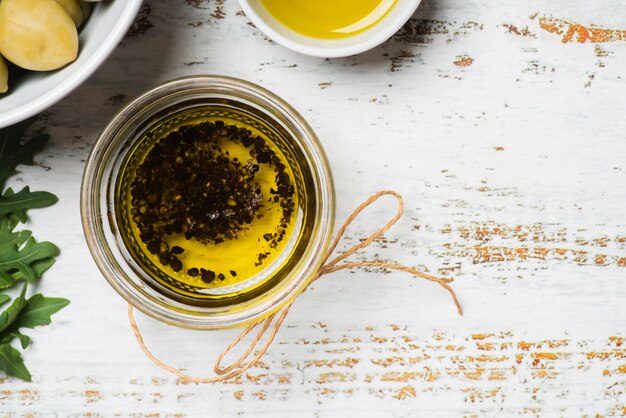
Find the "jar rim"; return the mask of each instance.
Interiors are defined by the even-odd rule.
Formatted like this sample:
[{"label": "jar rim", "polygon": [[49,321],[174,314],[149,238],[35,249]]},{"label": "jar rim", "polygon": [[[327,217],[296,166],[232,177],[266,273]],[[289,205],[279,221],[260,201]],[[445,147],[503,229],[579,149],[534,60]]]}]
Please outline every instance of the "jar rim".
[{"label": "jar rim", "polygon": [[[245,325],[259,320],[277,311],[300,293],[317,274],[330,243],[334,223],[335,201],[332,173],[321,143],[313,130],[302,116],[289,104],[273,93],[253,83],[232,77],[213,75],[196,75],[167,81],[141,94],[118,112],[103,130],[93,147],[86,163],[81,188],[81,215],[84,234],[90,251],[100,271],[112,287],[130,304],[149,316],[172,325],[195,329],[219,329]],[[158,295],[141,281],[137,267],[129,264],[114,216],[114,201],[109,197],[118,173],[120,156],[142,136],[137,133],[154,124],[158,114],[173,104],[210,97],[224,97],[252,103],[261,112],[277,120],[292,133],[289,138],[304,154],[311,172],[315,214],[310,238],[298,263],[280,283],[278,288],[236,306],[229,306],[219,309],[185,305],[162,294]]]}]

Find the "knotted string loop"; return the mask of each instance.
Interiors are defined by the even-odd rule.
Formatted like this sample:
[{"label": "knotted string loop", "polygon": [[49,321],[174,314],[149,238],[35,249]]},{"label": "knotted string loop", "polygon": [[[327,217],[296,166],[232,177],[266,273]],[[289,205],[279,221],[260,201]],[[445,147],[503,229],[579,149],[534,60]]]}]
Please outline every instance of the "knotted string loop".
[{"label": "knotted string loop", "polygon": [[[358,262],[342,262],[361,249],[366,248],[391,228],[402,216],[404,209],[404,203],[400,194],[390,190],[384,190],[376,193],[359,205],[346,220],[338,231],[323,259],[322,266],[303,288],[299,293],[294,296],[288,304],[278,311],[247,326],[228,346],[218,357],[213,369],[217,376],[209,378],[199,378],[189,376],[178,369],[162,362],[148,349],[139,330],[133,314],[133,308],[129,304],[128,315],[132,330],[141,349],[151,361],[161,368],[178,376],[181,383],[211,383],[229,380],[242,374],[259,362],[270,346],[288,314],[296,299],[312,282],[323,276],[340,270],[366,267],[383,268],[406,272],[415,276],[438,284],[449,292],[460,316],[464,314],[454,290],[450,286],[452,279],[435,277],[408,266],[380,261]],[[381,228],[330,261],[328,261],[336,249],[347,229],[362,212],[381,197],[387,195],[392,196],[397,200],[398,209],[395,215]],[[243,341],[243,339],[259,326],[257,334],[243,354],[229,366],[220,367],[224,357]],[[254,353],[259,344],[269,329],[265,343]]]}]

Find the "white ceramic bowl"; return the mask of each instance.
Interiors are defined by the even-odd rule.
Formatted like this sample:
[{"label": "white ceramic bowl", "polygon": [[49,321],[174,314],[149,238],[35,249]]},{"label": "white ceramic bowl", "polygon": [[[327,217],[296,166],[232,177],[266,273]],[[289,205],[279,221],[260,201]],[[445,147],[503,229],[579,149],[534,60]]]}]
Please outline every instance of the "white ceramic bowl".
[{"label": "white ceramic bowl", "polygon": [[77,60],[62,69],[50,72],[30,72],[19,78],[17,82],[9,85],[9,92],[0,96],[0,128],[19,122],[44,110],[64,97],[89,77],[109,55],[122,39],[138,13],[142,0],[108,0],[100,3],[95,3],[91,16],[80,32],[80,50]]},{"label": "white ceramic bowl", "polygon": [[352,36],[340,39],[318,39],[302,35],[286,27],[276,20],[262,5],[260,0],[239,0],[240,5],[245,13],[257,28],[261,30],[264,34],[277,43],[295,51],[308,55],[327,58],[342,57],[358,54],[373,48],[384,42],[402,27],[414,13],[422,0],[397,0],[393,7],[382,20],[363,32]]}]

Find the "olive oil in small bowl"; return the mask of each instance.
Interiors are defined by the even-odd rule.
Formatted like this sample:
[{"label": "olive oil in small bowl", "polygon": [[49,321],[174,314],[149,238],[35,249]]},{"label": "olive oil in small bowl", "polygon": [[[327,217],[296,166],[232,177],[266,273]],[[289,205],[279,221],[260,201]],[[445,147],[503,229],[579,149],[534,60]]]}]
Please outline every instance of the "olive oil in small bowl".
[{"label": "olive oil in small bowl", "polygon": [[299,0],[286,1],[282,0],[239,0],[240,5],[256,27],[276,42],[295,51],[309,55],[323,57],[338,57],[354,55],[370,49],[385,41],[401,28],[415,12],[421,0],[321,0],[317,1]]},{"label": "olive oil in small bowl", "polygon": [[260,0],[261,5],[278,21],[282,23],[291,30],[313,38],[326,39],[338,39],[353,36],[366,30],[377,24],[390,12],[397,0],[319,0],[315,1],[305,0],[292,0],[288,2],[281,0]]},{"label": "olive oil in small bowl", "polygon": [[157,87],[138,98],[119,113],[102,133],[87,162],[81,197],[83,223],[87,242],[99,268],[110,283],[129,303],[156,318],[175,325],[200,329],[212,329],[242,325],[274,312],[290,300],[315,275],[332,230],[334,203],[331,175],[322,148],[309,126],[292,108],[270,92],[244,81],[222,77],[199,76],[175,80]]}]

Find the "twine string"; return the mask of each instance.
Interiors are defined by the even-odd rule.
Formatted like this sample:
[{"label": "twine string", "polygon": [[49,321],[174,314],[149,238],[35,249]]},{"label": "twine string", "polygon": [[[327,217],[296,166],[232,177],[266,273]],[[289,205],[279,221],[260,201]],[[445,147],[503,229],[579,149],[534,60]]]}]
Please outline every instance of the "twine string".
[{"label": "twine string", "polygon": [[[245,328],[219,355],[214,366],[213,370],[217,376],[209,378],[191,377],[180,370],[159,360],[147,347],[133,315],[133,308],[129,304],[128,313],[131,328],[141,349],[151,361],[159,367],[178,376],[181,383],[213,383],[232,379],[242,374],[259,362],[271,345],[295,301],[299,295],[313,282],[322,276],[342,270],[364,267],[382,268],[406,272],[415,276],[438,284],[449,293],[457,309],[459,315],[463,315],[462,307],[454,291],[449,284],[453,280],[448,278],[440,278],[426,274],[412,267],[379,261],[342,262],[361,249],[366,248],[391,228],[402,216],[404,209],[404,203],[400,194],[390,190],[384,190],[375,193],[357,207],[342,225],[323,258],[322,266],[303,288],[292,299],[286,306],[266,318],[256,321]],[[382,227],[362,241],[329,261],[348,228],[357,217],[368,207],[380,198],[387,195],[394,197],[398,204],[398,209],[395,215]],[[230,365],[222,368],[221,364],[225,357],[249,335],[255,328],[259,328],[257,334],[242,355]],[[263,338],[267,334],[265,343],[254,353]]]}]

